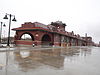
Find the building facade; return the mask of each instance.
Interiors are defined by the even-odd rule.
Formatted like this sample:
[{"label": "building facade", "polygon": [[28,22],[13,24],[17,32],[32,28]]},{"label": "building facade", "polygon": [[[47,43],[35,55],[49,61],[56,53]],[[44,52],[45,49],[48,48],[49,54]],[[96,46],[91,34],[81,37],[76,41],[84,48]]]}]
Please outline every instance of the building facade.
[{"label": "building facade", "polygon": [[[78,35],[74,34],[73,30],[72,32],[69,32],[65,31],[66,24],[61,22],[62,21],[57,21],[55,22],[51,22],[51,24],[47,25],[37,22],[32,23],[30,22],[25,23],[20,26],[22,27],[16,28],[11,29],[17,32],[16,33],[14,39],[14,43],[17,45],[31,45],[31,47],[33,43],[34,44],[37,46],[60,46],[64,47],[69,46],[81,46],[92,45],[92,37],[89,38],[85,37],[81,37],[79,36],[81,35],[77,34]],[[27,34],[31,36],[31,40],[23,40],[22,37],[24,34]]]}]

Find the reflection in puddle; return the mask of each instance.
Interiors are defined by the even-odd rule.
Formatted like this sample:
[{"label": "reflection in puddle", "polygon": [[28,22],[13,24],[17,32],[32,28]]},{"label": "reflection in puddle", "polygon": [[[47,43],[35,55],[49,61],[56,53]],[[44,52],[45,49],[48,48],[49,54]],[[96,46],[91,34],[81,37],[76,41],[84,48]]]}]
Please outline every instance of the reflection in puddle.
[{"label": "reflection in puddle", "polygon": [[44,65],[53,66],[51,67],[58,68],[62,68],[63,66],[64,61],[64,57],[60,55],[61,53],[61,49],[57,49],[56,51],[56,49],[54,50],[48,49],[50,50],[32,50],[27,53],[30,54],[28,57],[24,58],[23,59],[21,54],[20,56],[20,52],[15,52],[15,60],[17,61],[21,68],[27,71],[29,69],[35,69]]},{"label": "reflection in puddle", "polygon": [[[97,67],[96,63],[100,63],[100,61],[97,59],[100,54],[99,52],[99,49],[97,49],[94,51],[95,50],[92,50],[96,48],[88,47],[68,47],[66,48],[53,48],[38,50],[19,50],[13,51],[6,53],[8,52],[0,52],[0,57],[4,59],[1,59],[0,61],[0,65],[2,62],[6,62],[5,65],[6,65],[5,70],[6,68],[6,73],[4,73],[4,68],[2,71],[0,75],[17,75],[19,74],[20,75],[50,75],[50,74],[55,75],[84,75],[84,73],[85,72],[86,74],[85,75],[93,75],[96,73],[96,75],[99,75],[100,74],[99,69],[98,70],[99,64]],[[92,64],[95,64],[97,72],[94,72],[93,71],[95,68]],[[98,55],[93,55],[93,51],[95,52],[98,51],[97,54]],[[90,69],[88,69],[88,67],[89,65]],[[14,72],[18,72],[15,74],[14,73]],[[7,56],[7,57],[5,56],[6,54]],[[92,74],[91,72],[92,72],[94,73]],[[88,72],[87,69],[89,70]],[[90,64],[91,61],[91,65]],[[84,68],[81,68],[82,67]]]},{"label": "reflection in puddle", "polygon": [[83,49],[85,50],[83,51],[82,52],[80,47],[70,47],[68,48],[64,48],[54,49],[40,50],[29,50],[25,51],[27,50],[23,51],[25,50],[21,51],[21,50],[17,52],[14,52],[15,56],[15,60],[18,62],[19,66],[20,67],[22,71],[28,71],[30,69],[36,69],[40,67],[46,65],[44,66],[49,66],[49,68],[62,69],[63,69],[64,63],[64,59],[67,58],[72,57],[73,55],[73,57],[81,55],[80,54],[80,53],[85,56],[87,52],[84,51],[87,51],[84,47]]},{"label": "reflection in puddle", "polygon": [[29,56],[30,54],[30,52],[28,51],[20,51],[20,54],[19,55],[23,58],[25,58]]}]

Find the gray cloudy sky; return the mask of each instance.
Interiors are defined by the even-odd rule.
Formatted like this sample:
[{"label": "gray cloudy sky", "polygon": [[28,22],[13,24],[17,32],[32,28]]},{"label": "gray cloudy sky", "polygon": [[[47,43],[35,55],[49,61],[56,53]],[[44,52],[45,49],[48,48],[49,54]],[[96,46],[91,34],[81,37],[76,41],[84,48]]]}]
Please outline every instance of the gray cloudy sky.
[{"label": "gray cloudy sky", "polygon": [[[37,21],[46,24],[48,24],[53,21],[57,21],[59,20],[67,24],[66,31],[73,31],[77,34],[81,34],[79,35],[84,36],[86,32],[88,35],[93,37],[93,41],[97,43],[98,43],[100,36],[100,18],[100,0],[0,0],[0,21],[4,21],[7,26],[3,32],[4,33],[6,37],[7,35],[7,30],[6,30],[8,26],[8,20],[3,20],[2,18],[4,17],[5,13],[12,14],[16,16],[17,22],[12,22],[11,28],[19,27],[20,26],[25,22],[33,22]],[[11,31],[11,35],[13,36],[14,35],[14,31]]]}]

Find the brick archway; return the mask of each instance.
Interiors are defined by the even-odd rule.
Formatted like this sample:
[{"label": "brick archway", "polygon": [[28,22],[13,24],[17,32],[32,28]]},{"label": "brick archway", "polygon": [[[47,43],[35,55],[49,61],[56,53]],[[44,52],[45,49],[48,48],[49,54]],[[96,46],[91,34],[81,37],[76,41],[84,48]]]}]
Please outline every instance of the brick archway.
[{"label": "brick archway", "polygon": [[50,35],[46,34],[44,34],[41,39],[41,44],[44,45],[51,45],[52,42],[51,39]]},{"label": "brick archway", "polygon": [[[32,45],[35,39],[35,38],[32,32],[28,31],[16,31],[16,33],[14,43],[17,45]],[[31,39],[32,40],[22,40],[21,37],[25,34],[26,34],[30,35]]]},{"label": "brick archway", "polygon": [[21,33],[19,40],[22,40],[21,37],[26,34],[28,34],[31,38],[33,42],[35,40],[33,35],[31,33],[27,32],[26,32],[22,34]]}]

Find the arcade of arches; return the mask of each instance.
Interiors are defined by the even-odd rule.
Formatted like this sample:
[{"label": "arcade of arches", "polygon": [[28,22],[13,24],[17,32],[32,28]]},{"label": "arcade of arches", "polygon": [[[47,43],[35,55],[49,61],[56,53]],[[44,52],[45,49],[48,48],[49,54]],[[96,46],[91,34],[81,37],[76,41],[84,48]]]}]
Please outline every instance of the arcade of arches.
[{"label": "arcade of arches", "polygon": [[[15,40],[16,38],[15,43],[15,44],[20,45],[30,45],[35,44],[36,46],[39,45],[44,45],[49,46],[53,45],[53,41],[52,36],[51,34],[47,32],[42,32],[41,34],[41,31],[39,32],[40,31],[36,32],[37,31],[31,32],[27,32],[21,31],[16,34],[18,35],[15,35]],[[23,32],[23,33],[22,34],[22,32]]]}]

